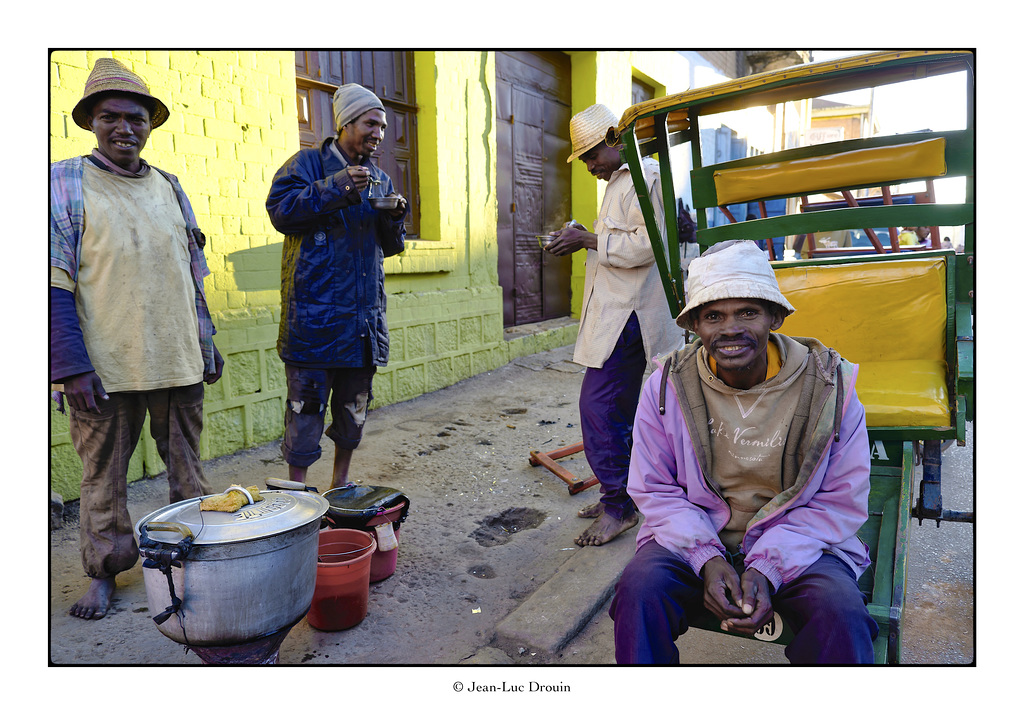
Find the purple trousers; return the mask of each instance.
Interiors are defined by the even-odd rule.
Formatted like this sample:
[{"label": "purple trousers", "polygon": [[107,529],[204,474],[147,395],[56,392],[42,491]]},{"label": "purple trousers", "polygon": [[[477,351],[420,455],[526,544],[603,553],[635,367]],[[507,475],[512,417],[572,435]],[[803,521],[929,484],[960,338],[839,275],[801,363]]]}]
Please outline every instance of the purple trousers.
[{"label": "purple trousers", "polygon": [[632,440],[632,429],[647,363],[638,319],[634,312],[628,320],[611,354],[601,368],[587,368],[581,387],[579,404],[584,451],[589,464],[600,483],[601,502],[610,516],[621,519],[632,515],[637,510],[626,490]]},{"label": "purple trousers", "polygon": [[[616,662],[622,664],[679,664],[679,653],[674,641],[688,629],[688,620],[706,610],[703,604],[703,582],[682,559],[654,541],[649,541],[640,548],[625,569],[617,584],[610,611],[613,620]],[[781,586],[772,597],[773,608],[795,629],[797,635],[784,652],[793,664],[873,664],[873,642],[879,628],[870,616],[852,570],[836,556],[826,553],[797,578]]]}]

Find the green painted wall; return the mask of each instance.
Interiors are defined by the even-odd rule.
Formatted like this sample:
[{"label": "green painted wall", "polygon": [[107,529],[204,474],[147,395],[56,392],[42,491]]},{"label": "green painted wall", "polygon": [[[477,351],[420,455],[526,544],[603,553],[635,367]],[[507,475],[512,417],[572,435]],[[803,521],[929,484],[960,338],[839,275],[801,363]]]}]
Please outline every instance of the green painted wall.
[{"label": "green painted wall", "polygon": [[[280,311],[279,284],[281,237],[267,219],[264,203],[274,172],[298,148],[293,51],[181,51],[63,51],[50,55],[50,144],[52,161],[87,153],[95,146],[93,135],[77,127],[69,117],[96,57],[115,56],[144,78],[172,112],[167,123],[153,132],[143,157],[180,178],[209,242],[204,250],[212,273],[205,285],[217,330],[216,342],[227,362],[222,380],[207,388],[206,419],[200,450],[207,459],[280,438],[283,428],[285,377],[275,346]],[[490,52],[415,52],[421,240],[409,242],[405,253],[385,260],[389,325],[392,337],[391,363],[375,377],[372,408],[403,401],[498,367],[514,358],[572,343],[576,334],[575,324],[528,335],[502,329],[502,290],[498,283],[494,55]],[[635,74],[665,94],[682,90],[666,78],[687,76],[675,52],[571,52],[574,112],[601,100],[620,113],[630,102],[630,77]],[[51,486],[67,500],[78,497],[82,469],[67,432],[67,418],[51,409],[50,434]],[[572,174],[574,218],[589,225],[596,217],[604,187],[577,162]],[[145,434],[131,465],[130,480],[164,471],[152,440]],[[575,256],[572,282],[573,310],[577,317],[584,273],[583,255]]]}]

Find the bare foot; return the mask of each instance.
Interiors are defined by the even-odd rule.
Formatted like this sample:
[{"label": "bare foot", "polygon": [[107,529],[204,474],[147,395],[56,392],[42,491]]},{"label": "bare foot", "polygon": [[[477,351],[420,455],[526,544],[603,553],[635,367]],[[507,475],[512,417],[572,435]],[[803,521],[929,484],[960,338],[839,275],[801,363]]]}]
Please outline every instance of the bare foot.
[{"label": "bare foot", "polygon": [[604,513],[604,506],[602,502],[597,502],[579,510],[577,514],[578,517],[588,519],[596,518]]},{"label": "bare foot", "polygon": [[592,525],[587,528],[580,536],[575,539],[575,543],[580,546],[599,545],[609,542],[622,533],[630,529],[638,523],[639,519],[637,512],[621,520],[615,519],[604,511]]},{"label": "bare foot", "polygon": [[86,594],[68,610],[70,615],[87,620],[98,620],[105,616],[110,605],[112,594],[115,588],[115,577],[101,579],[93,578]]}]

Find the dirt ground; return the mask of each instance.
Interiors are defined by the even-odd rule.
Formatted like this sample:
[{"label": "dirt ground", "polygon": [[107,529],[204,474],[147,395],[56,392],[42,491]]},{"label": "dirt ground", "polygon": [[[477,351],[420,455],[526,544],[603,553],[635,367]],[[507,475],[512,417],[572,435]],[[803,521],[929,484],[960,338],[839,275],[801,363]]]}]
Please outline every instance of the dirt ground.
[{"label": "dirt ground", "polygon": [[[432,394],[370,412],[364,442],[354,455],[351,473],[355,482],[401,488],[412,505],[402,530],[397,571],[392,577],[371,586],[368,616],[359,626],[340,632],[319,632],[303,620],[291,630],[280,650],[281,665],[464,665],[468,663],[588,665],[613,665],[611,625],[606,606],[558,654],[494,648],[495,628],[580,550],[572,540],[588,523],[574,516],[578,509],[598,499],[597,487],[574,496],[550,471],[528,464],[530,449],[547,451],[580,441],[577,400],[583,369],[571,362],[571,347],[527,357]],[[77,517],[74,502],[66,510],[64,524],[49,536],[49,605],[48,662],[55,665],[200,665],[197,655],[162,635],[152,621],[140,564],[118,577],[113,607],[103,620],[88,623],[67,615],[68,609],[88,586],[79,561]],[[913,523],[908,611],[905,618],[904,663],[962,664],[974,662],[974,525]],[[780,647],[704,632],[687,633],[683,662],[698,664],[785,664]],[[217,489],[235,484],[264,486],[266,477],[287,477],[278,442],[205,463],[208,475]],[[948,449],[943,476],[946,509],[973,510],[973,445]],[[130,486],[130,510],[134,522],[166,504],[166,481],[158,476]],[[324,438],[325,456],[310,469],[308,482],[324,491],[329,485],[332,447]],[[560,463],[579,476],[591,475],[581,454]],[[558,606],[569,612],[577,605],[568,601]],[[573,671],[577,679],[601,676]]]},{"label": "dirt ground", "polygon": [[[395,486],[406,494],[412,507],[401,530],[397,574],[372,586],[368,618],[355,628],[334,634],[315,631],[304,621],[295,627],[281,648],[280,663],[458,664],[487,642],[494,626],[577,550],[572,540],[585,524],[574,512],[598,497],[596,488],[575,496],[547,470],[528,465],[530,449],[551,450],[580,440],[576,403],[582,373],[566,349],[524,359],[433,394],[370,412],[363,443],[354,455],[350,476],[360,484]],[[102,621],[84,623],[65,614],[87,585],[78,556],[77,518],[69,508],[64,527],[51,533],[51,657],[54,663],[197,663],[197,656],[160,634],[150,619],[140,565],[119,576],[113,608]],[[217,489],[234,483],[263,486],[267,477],[287,478],[278,442],[205,463],[208,476]],[[166,480],[157,476],[131,485],[131,516],[135,522],[166,503]],[[323,491],[329,486],[332,444],[324,438],[325,456],[310,469],[307,482]],[[582,459],[566,459],[561,464],[582,475],[586,467]],[[381,648],[381,640],[401,642],[401,647]]]}]

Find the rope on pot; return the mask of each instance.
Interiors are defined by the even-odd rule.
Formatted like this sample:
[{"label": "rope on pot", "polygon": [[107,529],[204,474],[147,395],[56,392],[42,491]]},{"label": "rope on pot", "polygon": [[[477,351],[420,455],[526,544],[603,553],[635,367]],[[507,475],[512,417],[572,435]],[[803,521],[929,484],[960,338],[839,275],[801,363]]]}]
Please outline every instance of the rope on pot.
[{"label": "rope on pot", "polygon": [[[171,568],[175,566],[182,568],[181,561],[187,558],[193,542],[193,536],[187,536],[179,541],[172,550],[165,549],[164,545],[149,538],[145,524],[140,530],[139,548],[147,557],[143,564],[143,568],[150,568],[159,570],[165,575],[167,579],[171,603],[164,611],[152,618],[157,625],[164,623],[172,615],[180,611],[182,603],[181,599],[176,596],[172,577]],[[182,629],[184,633],[184,623]]]}]

